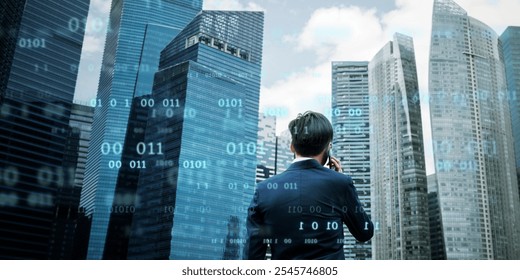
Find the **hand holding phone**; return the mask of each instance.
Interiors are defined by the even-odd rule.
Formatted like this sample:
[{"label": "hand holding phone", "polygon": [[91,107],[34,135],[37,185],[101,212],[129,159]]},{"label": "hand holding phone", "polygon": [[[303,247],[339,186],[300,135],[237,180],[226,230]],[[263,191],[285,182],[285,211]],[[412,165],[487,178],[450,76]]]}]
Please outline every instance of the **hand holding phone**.
[{"label": "hand holding phone", "polygon": [[329,168],[333,170],[338,172],[342,172],[342,170],[341,163],[334,157],[329,154],[328,159],[328,164],[327,164]]}]

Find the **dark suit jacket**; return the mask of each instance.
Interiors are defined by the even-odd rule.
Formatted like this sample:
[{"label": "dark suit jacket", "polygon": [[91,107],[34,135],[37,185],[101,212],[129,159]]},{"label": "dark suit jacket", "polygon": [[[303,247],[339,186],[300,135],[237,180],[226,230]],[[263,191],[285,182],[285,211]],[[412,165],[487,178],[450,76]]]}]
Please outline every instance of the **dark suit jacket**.
[{"label": "dark suit jacket", "polygon": [[244,259],[264,259],[268,243],[271,247],[272,259],[344,259],[343,244],[343,222],[347,226],[352,235],[359,241],[364,242],[370,240],[373,235],[373,225],[360,203],[351,177],[321,166],[315,159],[294,162],[285,172],[268,179],[258,184],[249,209],[247,222],[248,238],[244,250]]}]

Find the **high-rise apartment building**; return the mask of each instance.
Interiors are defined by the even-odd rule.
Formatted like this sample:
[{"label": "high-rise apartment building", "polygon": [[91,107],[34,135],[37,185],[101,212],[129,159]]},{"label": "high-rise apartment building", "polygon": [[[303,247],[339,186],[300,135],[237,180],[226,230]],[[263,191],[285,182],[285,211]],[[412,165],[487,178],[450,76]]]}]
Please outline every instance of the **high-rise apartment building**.
[{"label": "high-rise apartment building", "polygon": [[202,9],[202,0],[163,1],[123,0],[114,0],[111,5],[109,29],[107,33],[97,97],[92,103],[96,107],[92,132],[92,138],[87,161],[85,178],[81,201],[81,205],[87,216],[91,216],[92,224],[88,252],[88,259],[99,259],[103,257],[109,222],[115,197],[115,190],[118,178],[119,168],[122,164],[122,152],[126,139],[130,111],[134,98],[151,93],[154,75],[158,68],[160,52],[194,17]]},{"label": "high-rise apartment building", "polygon": [[262,54],[263,12],[242,12],[202,11],[190,22],[161,53],[159,70],[156,74],[152,96],[143,103],[150,108],[144,140],[137,148],[142,157],[140,163],[147,166],[141,169],[136,195],[140,199],[136,205],[132,225],[127,257],[134,259],[241,259],[246,235],[245,223],[249,204],[254,193],[256,162],[258,125],[258,110]]},{"label": "high-rise apartment building", "polygon": [[62,249],[54,250],[58,246],[67,247],[70,243],[58,244],[70,240],[67,235],[56,239],[56,217],[61,213],[59,193],[60,189],[72,188],[74,183],[74,170],[77,163],[66,160],[68,143],[72,130],[69,124],[77,73],[71,66],[79,64],[84,35],[84,28],[71,26],[69,22],[87,17],[89,5],[89,0],[67,1],[5,0],[0,3],[0,158],[0,240],[0,259],[38,259],[61,258]]},{"label": "high-rise apartment building", "polygon": [[520,239],[520,206],[516,176],[514,150],[508,101],[506,97],[506,79],[503,56],[498,36],[490,27],[478,20],[467,15],[466,11],[452,0],[434,0],[429,69],[430,110],[435,167],[438,189],[444,241],[447,259],[518,259],[520,255],[519,243],[512,241]]},{"label": "high-rise apartment building", "polygon": [[[515,154],[518,182],[520,182],[520,104],[520,27],[516,26],[509,26],[502,34],[500,37],[505,65],[507,86],[507,93],[506,97],[509,101],[510,112],[512,123],[512,129],[515,152]],[[519,185],[519,191],[520,189],[520,183]]]},{"label": "high-rise apartment building", "polygon": [[[359,198],[366,212],[370,215],[371,211],[370,182],[370,134],[369,109],[368,66],[368,62],[356,62],[350,61],[340,62],[332,62],[332,123],[334,131],[332,154],[339,159],[343,166],[344,173],[351,176],[358,193]],[[372,259],[371,242],[357,242],[353,236],[347,232],[345,236],[345,259]]]},{"label": "high-rise apartment building", "polygon": [[412,37],[395,33],[394,40],[386,44],[369,63],[369,122],[371,126],[370,137],[371,208],[375,229],[372,254],[374,259],[430,259],[430,248],[427,188],[423,142],[421,115],[415,57]]}]

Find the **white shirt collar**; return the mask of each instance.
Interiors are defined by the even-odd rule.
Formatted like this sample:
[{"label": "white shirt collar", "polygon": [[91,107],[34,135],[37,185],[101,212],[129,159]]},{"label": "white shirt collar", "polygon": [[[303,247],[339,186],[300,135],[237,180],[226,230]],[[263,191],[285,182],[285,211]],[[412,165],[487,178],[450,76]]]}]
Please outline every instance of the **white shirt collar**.
[{"label": "white shirt collar", "polygon": [[292,162],[293,163],[312,159],[314,158],[306,157],[299,157],[295,158]]}]

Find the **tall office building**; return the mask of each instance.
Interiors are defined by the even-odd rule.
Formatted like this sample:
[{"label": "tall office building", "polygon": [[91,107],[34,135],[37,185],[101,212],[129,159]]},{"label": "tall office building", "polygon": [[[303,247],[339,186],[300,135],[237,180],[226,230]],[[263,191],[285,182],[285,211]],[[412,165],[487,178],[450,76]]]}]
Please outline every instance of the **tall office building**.
[{"label": "tall office building", "polygon": [[92,103],[96,107],[92,132],[92,139],[88,155],[84,185],[81,200],[81,205],[87,216],[91,216],[92,222],[88,252],[88,259],[99,259],[103,257],[112,204],[115,197],[115,187],[118,179],[119,167],[122,163],[122,154],[133,98],[152,93],[153,77],[158,68],[160,52],[201,9],[202,0],[157,1],[129,0],[112,0],[109,29],[107,33],[97,97]]},{"label": "tall office building", "polygon": [[430,259],[430,249],[427,188],[424,154],[421,115],[415,58],[412,38],[401,34],[394,34],[394,40],[386,44],[369,63],[369,122],[372,128],[370,133],[371,189],[372,220],[376,223],[376,230],[374,234],[372,252],[374,259]]},{"label": "tall office building", "polygon": [[[367,214],[371,214],[370,199],[370,135],[369,112],[368,67],[368,62],[332,62],[332,123],[334,131],[332,154],[338,158],[343,165],[344,173],[352,176],[361,203]],[[345,239],[344,250],[346,259],[372,259],[371,242],[357,242],[353,236],[347,232]]]},{"label": "tall office building", "polygon": [[65,148],[65,155],[63,159],[67,167],[66,171],[71,183],[58,187],[55,199],[56,210],[49,244],[50,256],[51,259],[78,259],[79,243],[77,239],[78,231],[78,225],[80,217],[79,204],[85,169],[85,165],[90,139],[90,134],[93,118],[94,107],[73,103],[71,110],[69,127],[70,126],[69,134]]},{"label": "tall office building", "polygon": [[512,129],[515,152],[516,165],[517,171],[517,182],[519,182],[519,191],[520,189],[520,120],[520,95],[520,27],[509,26],[500,37],[500,42],[501,40],[506,72],[507,90],[508,94],[505,96],[509,101],[510,112],[512,123]]},{"label": "tall office building", "polygon": [[435,174],[427,175],[428,193],[428,207],[430,230],[431,252],[431,260],[445,260],[446,258],[443,233],[442,228],[442,223],[441,214],[438,196],[438,187]]},{"label": "tall office building", "polygon": [[290,132],[287,130],[283,131],[280,135],[276,136],[276,116],[271,116],[263,114],[259,116],[259,126],[257,148],[257,183],[275,175],[282,173],[287,169],[294,159],[294,154],[290,151],[291,137]]},{"label": "tall office building", "polygon": [[[151,100],[151,94],[135,97],[132,103],[125,140],[125,143],[122,148],[122,157],[115,189],[114,199],[110,208],[110,216],[107,235],[103,255],[103,259],[128,259],[128,244],[131,233],[131,226],[135,210],[135,206],[140,200],[136,193],[141,169],[147,168],[146,163],[144,163],[142,150],[144,142],[145,132],[150,110]],[[174,133],[166,129],[156,129],[154,133]]]},{"label": "tall office building", "polygon": [[57,240],[52,237],[56,229],[55,219],[58,209],[58,189],[72,187],[75,173],[68,171],[76,165],[65,160],[66,154],[67,140],[71,132],[69,121],[77,75],[70,67],[79,63],[84,34],[84,28],[71,28],[70,21],[87,17],[89,0],[69,1],[3,0],[0,5],[1,34],[0,39],[0,159],[0,211],[0,259],[44,259],[56,257],[49,243]]},{"label": "tall office building", "polygon": [[435,166],[438,187],[444,239],[447,259],[520,259],[519,243],[511,241],[520,239],[520,209],[514,157],[514,151],[508,102],[506,96],[506,80],[502,53],[497,34],[485,24],[467,15],[466,11],[451,0],[436,0],[434,4],[429,69],[430,108]]},{"label": "tall office building", "polygon": [[0,4],[0,74],[0,105],[2,105],[5,92],[14,54],[16,48],[19,29],[21,24],[21,20],[24,10],[25,1],[16,1],[12,0],[10,1],[2,1]]},{"label": "tall office building", "polygon": [[258,148],[256,152],[257,154],[257,169],[256,182],[258,183],[275,175],[276,171],[277,138],[276,133],[276,116],[269,116],[265,114],[259,114],[258,136],[257,145]]},{"label": "tall office building", "polygon": [[290,146],[292,141],[292,137],[288,129],[283,131],[277,136],[276,161],[276,165],[275,174],[279,174],[283,172],[288,169],[294,158],[294,153],[290,150]]},{"label": "tall office building", "polygon": [[[137,191],[139,201],[135,208],[127,257],[134,259],[241,259],[246,235],[245,223],[249,204],[254,193],[257,145],[259,95],[262,54],[263,12],[239,12],[203,11],[162,51],[159,70],[156,74],[152,96],[145,103],[151,107],[143,143],[138,152],[144,155],[141,164],[146,164],[146,168],[141,169]],[[157,133],[165,129],[172,133]]]}]

